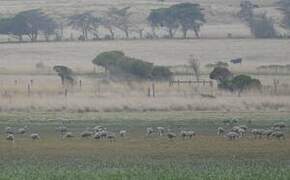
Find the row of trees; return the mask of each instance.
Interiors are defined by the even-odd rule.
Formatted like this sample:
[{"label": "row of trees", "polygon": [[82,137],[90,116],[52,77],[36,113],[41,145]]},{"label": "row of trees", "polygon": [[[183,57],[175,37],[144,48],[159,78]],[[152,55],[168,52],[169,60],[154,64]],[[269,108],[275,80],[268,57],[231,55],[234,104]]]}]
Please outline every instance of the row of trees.
[{"label": "row of trees", "polygon": [[[57,40],[61,40],[63,35],[63,30],[64,26],[71,26],[72,28],[81,32],[80,40],[87,40],[92,36],[96,39],[100,39],[99,31],[100,27],[104,28],[108,30],[108,35],[106,35],[105,39],[114,39],[116,29],[124,33],[125,38],[129,38],[131,32],[137,32],[140,38],[143,38],[143,32],[147,23],[152,27],[152,34],[146,38],[152,38],[157,37],[156,33],[156,29],[165,29],[168,33],[168,38],[173,38],[177,32],[181,30],[184,38],[188,38],[188,31],[193,31],[195,36],[199,37],[200,28],[206,21],[203,11],[199,4],[187,3],[181,3],[165,8],[160,8],[152,10],[147,18],[147,22],[132,22],[132,17],[133,13],[130,11],[130,7],[120,8],[110,8],[101,16],[96,15],[94,11],[89,11],[71,16],[65,19],[65,23],[58,22],[40,10],[36,9],[21,12],[12,17],[9,17],[0,19],[0,34],[8,35],[15,37],[21,41],[23,40],[23,36],[27,36],[32,41],[37,41],[40,34],[44,36],[47,41],[51,35],[55,35]],[[248,24],[254,36],[258,38],[269,38],[276,37],[276,34],[274,26],[274,21],[265,14],[255,16],[254,9],[259,6],[253,4],[249,1],[242,1],[241,5],[241,9],[239,13],[240,17]],[[281,0],[278,4],[282,12],[284,12],[285,16],[284,22],[285,26],[290,27],[290,0]]]},{"label": "row of trees", "polygon": [[[99,28],[102,27],[108,30],[109,34],[106,39],[115,39],[115,34],[114,30],[117,29],[123,32],[126,38],[129,38],[130,31],[138,32],[140,37],[143,38],[143,32],[145,27],[132,22],[131,20],[132,12],[130,12],[130,7],[120,8],[116,8],[112,7],[107,10],[103,16],[97,16],[93,11],[89,11],[71,16],[66,19],[67,25],[72,27],[72,28],[81,32],[80,40],[88,40],[90,35],[96,39],[100,39],[99,33]],[[46,40],[49,40],[49,35],[56,35],[57,39],[61,39],[64,23],[58,23],[52,18],[45,14],[40,9],[34,9],[32,10],[24,11],[17,14],[13,17],[4,18],[0,19],[0,34],[9,35],[18,38],[20,42],[23,40],[23,36],[28,36],[31,41],[37,41],[40,34],[44,35]],[[179,27],[181,27],[184,38],[189,30],[194,30],[196,36],[199,36],[200,27],[205,21],[204,16],[199,5],[200,4],[182,3],[170,7],[153,10],[150,14],[147,19],[152,28],[153,29],[160,28],[164,28],[168,29],[170,38],[172,38]],[[139,23],[145,23],[144,21]]]}]

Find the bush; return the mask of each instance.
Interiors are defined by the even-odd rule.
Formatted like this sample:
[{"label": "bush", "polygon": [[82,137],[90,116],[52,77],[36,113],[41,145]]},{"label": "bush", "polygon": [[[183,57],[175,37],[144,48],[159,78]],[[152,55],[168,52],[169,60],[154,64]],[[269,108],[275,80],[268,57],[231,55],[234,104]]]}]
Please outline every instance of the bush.
[{"label": "bush", "polygon": [[275,29],[273,19],[267,17],[266,14],[262,14],[264,15],[257,16],[252,18],[249,22],[250,28],[253,35],[257,38],[273,38],[277,37],[277,33]]},{"label": "bush", "polygon": [[155,66],[152,71],[152,78],[158,80],[170,80],[173,74],[168,67],[162,66]]},{"label": "bush", "polygon": [[261,82],[257,79],[254,79],[249,76],[245,75],[237,75],[239,76],[235,76],[233,79],[229,80],[222,81],[218,86],[219,88],[231,91],[236,91],[240,93],[244,91],[245,90],[249,90],[253,89],[260,90],[262,86]]},{"label": "bush", "polygon": [[104,67],[106,71],[108,71],[113,74],[117,74],[120,75],[121,73],[125,73],[133,75],[139,78],[148,79],[152,76],[151,75],[153,67],[153,63],[146,62],[138,59],[133,58],[126,56],[123,52],[119,51],[107,51],[109,52],[104,52],[98,55],[92,62],[96,65]]},{"label": "bush", "polygon": [[210,79],[212,79],[216,80],[220,82],[228,80],[232,78],[233,76],[233,75],[227,68],[223,67],[216,67],[210,74]]}]

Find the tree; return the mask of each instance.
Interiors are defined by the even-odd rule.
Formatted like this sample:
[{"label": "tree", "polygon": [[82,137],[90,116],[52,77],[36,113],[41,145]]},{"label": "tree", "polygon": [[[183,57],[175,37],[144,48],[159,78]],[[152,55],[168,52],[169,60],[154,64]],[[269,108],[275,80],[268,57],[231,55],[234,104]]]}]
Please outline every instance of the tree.
[{"label": "tree", "polygon": [[262,86],[260,81],[257,79],[253,79],[249,76],[245,75],[239,75],[235,77],[231,80],[231,90],[234,91],[238,91],[239,95],[245,90],[256,89],[260,90]]},{"label": "tree", "polygon": [[152,78],[155,80],[170,80],[173,74],[168,67],[162,66],[154,66],[152,72]]},{"label": "tree", "polygon": [[175,33],[179,26],[176,18],[170,8],[161,8],[153,10],[152,10],[147,19],[153,29],[155,28],[162,27],[168,28],[167,29],[170,38],[173,38]]},{"label": "tree", "polygon": [[275,38],[277,35],[277,33],[274,26],[274,22],[273,19],[267,17],[266,14],[261,14],[263,15],[258,15],[254,17],[249,21],[249,25],[252,33],[256,38]]},{"label": "tree", "polygon": [[241,8],[239,13],[239,17],[246,22],[248,22],[253,18],[254,14],[254,5],[251,1],[247,0],[243,0],[242,2],[241,0],[240,7]]},{"label": "tree", "polygon": [[283,12],[284,16],[283,22],[289,29],[290,25],[290,0],[281,0],[277,3],[278,5],[280,10]]},{"label": "tree", "polygon": [[189,64],[195,75],[197,81],[199,81],[200,73],[200,65],[199,60],[195,57],[191,55],[189,60]]},{"label": "tree", "polygon": [[153,64],[148,62],[146,62],[141,60],[126,56],[123,52],[119,51],[107,51],[109,52],[104,52],[99,54],[92,62],[93,64],[101,66],[105,68],[106,72],[108,72],[108,71],[112,74],[119,76],[122,74],[132,75],[139,78],[147,79],[151,78],[152,68],[153,70]]},{"label": "tree", "polygon": [[61,79],[61,83],[64,87],[65,84],[65,81],[67,81],[71,84],[73,84],[74,79],[73,76],[73,71],[69,68],[65,66],[59,65],[55,66],[54,65],[53,69],[56,73],[57,72],[58,75]]},{"label": "tree", "polygon": [[221,82],[228,80],[231,80],[233,76],[233,75],[227,68],[223,67],[216,67],[210,74],[210,79],[213,79],[218,81]]},{"label": "tree", "polygon": [[53,19],[46,15],[38,9],[34,9],[32,10],[24,11],[19,13],[13,17],[9,18],[3,19],[0,24],[1,33],[10,35],[17,36],[20,41],[22,41],[22,36],[27,35],[30,39],[32,41],[37,41],[39,33],[43,33],[47,37],[51,34],[53,34],[57,27],[56,23]]},{"label": "tree", "polygon": [[109,8],[106,14],[107,16],[105,19],[105,26],[110,30],[112,37],[113,35],[111,26],[113,26],[120,30],[124,32],[127,39],[129,38],[129,28],[132,26],[130,21],[130,17],[132,14],[132,12],[129,12],[130,7],[120,8],[120,9],[114,7],[110,8]]},{"label": "tree", "polygon": [[202,14],[202,9],[199,4],[185,3],[181,3],[172,6],[168,8],[161,8],[152,10],[147,19],[153,29],[159,27],[163,27],[167,28],[169,35],[170,38],[174,38],[173,37],[177,29],[181,26],[181,29],[183,33],[183,37],[186,38],[187,36],[187,32],[192,29],[195,33],[196,37],[199,37],[199,33],[201,25],[206,22],[205,19],[203,12]]},{"label": "tree", "polygon": [[176,18],[178,23],[181,27],[183,34],[183,38],[186,38],[188,30],[193,30],[195,33],[196,37],[199,37],[200,26],[202,26],[205,21],[206,23],[204,14],[202,13],[202,9],[199,4],[185,3],[179,3],[181,4],[177,4],[170,7],[170,9],[173,13],[173,14]]},{"label": "tree", "polygon": [[84,40],[88,40],[88,36],[89,32],[93,33],[96,38],[99,38],[98,33],[98,28],[101,24],[101,18],[95,16],[89,11],[83,13],[74,15],[70,17],[69,18],[69,25],[70,25],[75,29],[80,30],[84,39]]}]

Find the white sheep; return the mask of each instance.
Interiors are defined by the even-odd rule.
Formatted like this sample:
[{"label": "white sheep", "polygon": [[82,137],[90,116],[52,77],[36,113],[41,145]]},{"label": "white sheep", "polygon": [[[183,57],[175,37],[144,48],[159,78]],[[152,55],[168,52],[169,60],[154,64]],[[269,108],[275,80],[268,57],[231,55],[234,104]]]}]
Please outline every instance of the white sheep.
[{"label": "white sheep", "polygon": [[90,137],[94,134],[90,131],[86,130],[82,132],[81,132],[80,136],[84,138],[89,137]]},{"label": "white sheep", "polygon": [[40,140],[40,135],[37,133],[33,133],[29,136],[31,136],[32,140]]},{"label": "white sheep", "polygon": [[72,132],[66,132],[63,136],[63,138],[73,138],[74,137]]},{"label": "white sheep", "polygon": [[186,131],[182,130],[180,133],[184,140],[187,136],[190,140],[193,136],[195,136],[196,135],[194,131],[190,130],[192,131]]},{"label": "white sheep", "polygon": [[25,126],[24,128],[19,128],[17,131],[18,134],[25,134],[27,130],[26,130]]},{"label": "white sheep", "polygon": [[241,135],[235,132],[232,131],[228,132],[228,133],[224,135],[224,137],[230,140],[235,140],[239,138],[240,136]]},{"label": "white sheep", "polygon": [[114,141],[116,136],[115,135],[114,133],[110,132],[108,132],[106,138],[107,136],[107,139],[111,140],[109,141]]},{"label": "white sheep", "polygon": [[8,134],[14,134],[14,132],[12,128],[10,127],[6,127],[5,129],[5,133]]},{"label": "white sheep", "polygon": [[263,131],[263,136],[264,136],[268,139],[269,139],[274,131],[275,130],[269,129],[267,129]]},{"label": "white sheep", "polygon": [[158,127],[156,128],[159,135],[159,136],[163,136],[164,132],[165,132],[165,128],[163,127]]},{"label": "white sheep", "polygon": [[225,131],[224,128],[220,127],[218,127],[217,130],[217,134],[218,136],[222,136],[223,135]]},{"label": "white sheep", "polygon": [[146,135],[149,136],[152,134],[153,134],[154,131],[152,127],[147,127],[146,130]]},{"label": "white sheep", "polygon": [[251,132],[254,136],[256,140],[257,136],[258,137],[261,139],[263,135],[265,130],[263,129],[252,129]]},{"label": "white sheep", "polygon": [[286,124],[283,122],[276,122],[278,123],[274,123],[273,126],[273,127],[277,127],[281,128],[281,129],[286,127]]},{"label": "white sheep", "polygon": [[62,125],[62,126],[57,127],[56,130],[59,131],[63,136],[64,134],[64,133],[68,131],[67,127],[66,127]]},{"label": "white sheep", "polygon": [[95,126],[93,129],[94,132],[98,132],[106,129],[102,126]]},{"label": "white sheep", "polygon": [[14,140],[14,135],[13,134],[9,134],[6,136],[6,140],[11,141],[12,143],[16,142]]},{"label": "white sheep", "polygon": [[167,136],[170,140],[176,137],[176,134],[172,132],[168,132],[167,135]]},{"label": "white sheep", "polygon": [[120,130],[119,134],[121,137],[125,137],[127,133],[127,131],[125,130]]},{"label": "white sheep", "polygon": [[275,137],[280,140],[281,138],[285,139],[285,136],[283,132],[281,131],[276,131],[272,133],[272,137]]}]

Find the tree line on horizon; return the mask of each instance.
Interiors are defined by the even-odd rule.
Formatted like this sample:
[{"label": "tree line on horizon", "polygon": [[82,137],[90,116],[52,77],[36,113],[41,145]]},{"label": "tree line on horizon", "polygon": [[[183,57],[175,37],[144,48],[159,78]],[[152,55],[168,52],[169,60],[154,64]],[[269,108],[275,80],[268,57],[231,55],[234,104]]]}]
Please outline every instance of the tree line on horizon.
[{"label": "tree line on horizon", "polygon": [[[97,16],[94,11],[88,11],[70,16],[64,19],[66,23],[60,23],[39,9],[34,9],[20,12],[13,16],[0,19],[0,34],[11,36],[22,42],[25,36],[32,42],[39,40],[39,36],[42,36],[48,42],[52,36],[59,41],[63,40],[63,32],[64,26],[68,26],[80,32],[79,40],[89,40],[91,36],[95,40],[103,39],[112,40],[116,38],[115,31],[117,29],[123,33],[126,39],[130,39],[130,33],[137,32],[140,39],[147,38],[159,38],[156,34],[156,29],[164,29],[168,33],[165,37],[170,39],[175,38],[178,31],[182,32],[182,38],[187,39],[189,32],[193,32],[194,36],[198,38],[202,25],[206,23],[205,15],[203,11],[204,10],[198,3],[180,3],[164,8],[152,9],[146,20],[146,24],[150,26],[152,30],[152,34],[147,34],[144,38],[144,31],[145,27],[139,27],[130,20],[133,13],[130,11],[130,7],[118,8],[113,7],[108,9],[103,16]],[[273,20],[265,14],[259,15],[254,15],[254,11],[257,7],[249,1],[241,1],[240,5],[241,9],[239,13],[240,18],[248,25],[253,35],[257,38],[273,38],[277,37],[277,33],[275,31]],[[278,4],[281,11],[285,14],[284,23],[285,27],[290,28],[290,0],[281,0]],[[100,26],[108,31],[108,33],[105,37],[100,37],[99,30]]]}]

